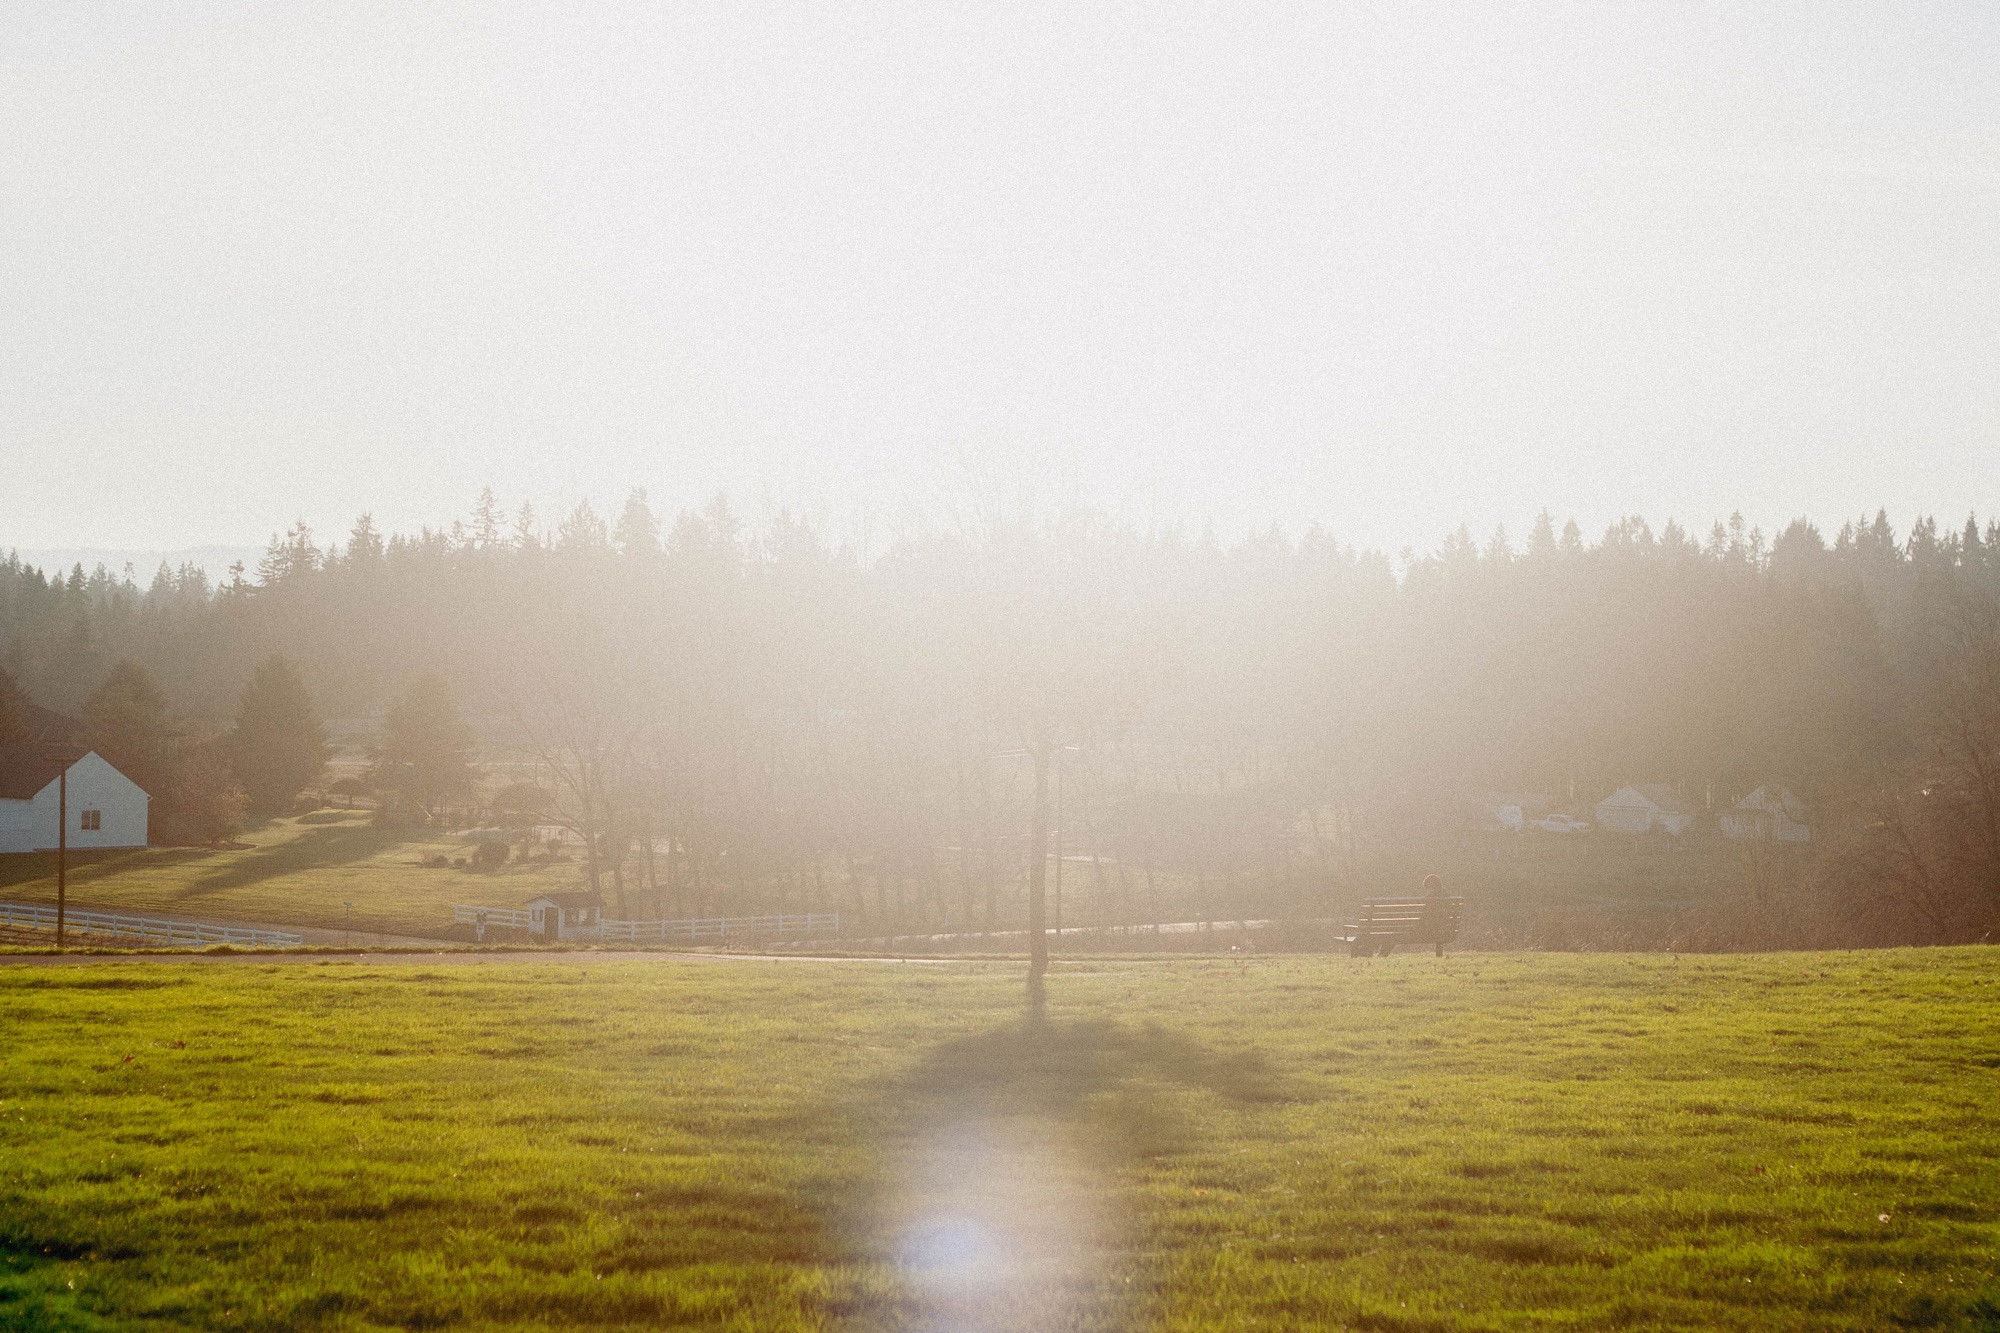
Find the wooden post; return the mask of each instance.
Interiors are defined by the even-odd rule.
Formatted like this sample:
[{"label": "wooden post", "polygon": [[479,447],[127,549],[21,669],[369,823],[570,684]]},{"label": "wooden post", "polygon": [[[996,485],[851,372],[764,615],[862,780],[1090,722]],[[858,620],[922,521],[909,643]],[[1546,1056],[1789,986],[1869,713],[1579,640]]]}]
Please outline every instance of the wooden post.
[{"label": "wooden post", "polygon": [[67,765],[59,776],[59,819],[57,861],[58,898],[56,924],[56,944],[59,950],[65,947],[66,931],[66,864],[67,842]]}]

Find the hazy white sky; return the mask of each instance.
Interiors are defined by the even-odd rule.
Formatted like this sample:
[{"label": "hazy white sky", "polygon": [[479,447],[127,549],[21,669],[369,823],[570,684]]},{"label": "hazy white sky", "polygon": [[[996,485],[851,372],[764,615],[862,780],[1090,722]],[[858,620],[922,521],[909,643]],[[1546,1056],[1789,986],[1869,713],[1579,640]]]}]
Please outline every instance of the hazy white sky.
[{"label": "hazy white sky", "polygon": [[728,487],[739,499],[900,520],[913,504],[1079,493],[1135,516],[1322,523],[1365,544],[1429,546],[1454,523],[1521,528],[1541,504],[1598,525],[1621,511],[1704,520],[1740,507],[1755,520],[2000,508],[2000,5],[1961,3],[1351,3],[759,4],[93,3],[8,6],[0,49],[0,547],[255,541],[297,517],[336,530],[362,509],[399,528],[461,515],[482,482],[547,510],[645,485],[667,507]]}]

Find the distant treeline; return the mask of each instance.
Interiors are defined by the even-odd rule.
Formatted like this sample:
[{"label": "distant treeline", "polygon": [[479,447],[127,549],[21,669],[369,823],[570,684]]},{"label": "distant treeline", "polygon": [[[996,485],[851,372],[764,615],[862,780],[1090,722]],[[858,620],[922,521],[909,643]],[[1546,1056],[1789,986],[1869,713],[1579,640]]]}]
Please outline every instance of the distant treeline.
[{"label": "distant treeline", "polygon": [[147,666],[183,713],[225,719],[254,668],[275,652],[295,663],[324,717],[372,720],[418,676],[442,676],[494,755],[529,762],[563,820],[582,830],[630,910],[732,910],[799,901],[841,906],[911,930],[1015,920],[1025,824],[1022,751],[1055,748],[1066,850],[1120,876],[1100,912],[1310,912],[1372,846],[1421,847],[1456,834],[1480,791],[1542,791],[1579,809],[1621,783],[1666,782],[1709,809],[1772,782],[1806,798],[1818,835],[1771,918],[1828,939],[1980,939],[2000,922],[2000,524],[1918,522],[1899,534],[1881,513],[1830,533],[1797,521],[1770,539],[1734,518],[1701,533],[1626,518],[1594,540],[1544,514],[1523,541],[1452,534],[1434,554],[1391,561],[1314,531],[1233,541],[1133,529],[1086,511],[1001,519],[909,538],[866,560],[793,518],[746,529],[722,500],[661,525],[636,493],[613,523],[583,505],[548,532],[526,510],[507,520],[490,493],[450,530],[384,536],[365,517],[334,546],[297,527],[218,587],[195,568],[161,569],[146,586],[105,571],[44,572],[0,559],[0,659],[37,703],[72,710],[122,660]]}]

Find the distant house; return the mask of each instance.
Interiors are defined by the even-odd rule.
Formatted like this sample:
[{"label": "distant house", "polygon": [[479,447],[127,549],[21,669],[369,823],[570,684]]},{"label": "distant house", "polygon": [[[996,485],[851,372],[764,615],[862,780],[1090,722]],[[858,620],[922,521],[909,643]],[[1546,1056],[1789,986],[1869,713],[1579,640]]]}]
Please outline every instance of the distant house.
[{"label": "distant house", "polygon": [[1722,814],[1717,826],[1725,836],[1742,839],[1767,839],[1791,842],[1805,842],[1811,839],[1811,828],[1806,821],[1807,811],[1804,802],[1786,787],[1767,784],[1756,789]]},{"label": "distant house", "polygon": [[149,794],[96,753],[80,746],[65,744],[0,744],[0,854],[52,850],[58,845],[58,814],[63,795],[61,778],[67,773],[67,845],[80,851],[143,847],[147,842]]},{"label": "distant house", "polygon": [[1478,823],[1481,828],[1491,831],[1499,830],[1521,832],[1533,821],[1548,815],[1552,802],[1548,796],[1534,793],[1492,793],[1483,798],[1478,807]]},{"label": "distant house", "polygon": [[1691,828],[1698,817],[1698,810],[1670,787],[1663,784],[1642,784],[1621,787],[1594,806],[1598,827],[1609,831],[1636,834],[1658,830],[1677,836]]}]

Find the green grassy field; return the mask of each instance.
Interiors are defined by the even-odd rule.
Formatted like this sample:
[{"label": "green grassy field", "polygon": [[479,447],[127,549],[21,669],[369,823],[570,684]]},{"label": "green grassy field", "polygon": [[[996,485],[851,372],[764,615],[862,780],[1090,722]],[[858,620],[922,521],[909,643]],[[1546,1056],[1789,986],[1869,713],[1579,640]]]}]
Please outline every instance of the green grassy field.
[{"label": "green grassy field", "polygon": [[506,1328],[1395,1330],[2000,1328],[2000,950],[1715,957],[1468,955],[1446,959],[1075,962],[1055,976],[1050,1028],[1033,1036],[1018,1023],[1016,968],[994,963],[125,963],[0,969],[6,1040],[0,1103],[0,1325],[10,1329]]},{"label": "green grassy field", "polygon": [[[68,885],[73,900],[83,906],[132,911],[156,910],[240,920],[385,932],[437,933],[449,927],[453,902],[510,907],[548,890],[575,888],[580,876],[576,864],[510,865],[486,873],[423,865],[431,857],[465,858],[471,850],[465,839],[441,833],[387,831],[371,826],[369,811],[328,811],[273,820],[241,836],[247,849],[157,848],[111,853],[73,854]],[[54,855],[0,856],[0,899],[51,903],[55,898]]]}]

